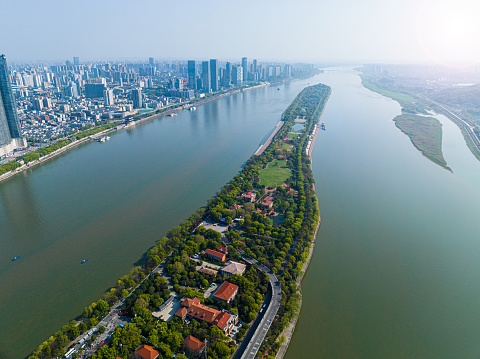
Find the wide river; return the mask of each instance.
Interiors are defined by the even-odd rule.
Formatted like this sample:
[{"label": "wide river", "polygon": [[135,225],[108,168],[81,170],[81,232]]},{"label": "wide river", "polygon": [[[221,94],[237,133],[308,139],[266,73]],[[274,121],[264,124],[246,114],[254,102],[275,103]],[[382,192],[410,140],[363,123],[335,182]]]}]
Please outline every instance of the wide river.
[{"label": "wide river", "polygon": [[[160,118],[114,134],[109,142],[87,144],[0,184],[0,359],[21,359],[61,326],[77,315],[130,268],[155,241],[201,206],[237,173],[265,136],[271,132],[285,109],[303,87],[320,81],[332,86],[333,91],[324,114],[327,130],[320,133],[313,151],[313,166],[322,219],[314,256],[303,284],[303,309],[286,358],[478,358],[480,354],[480,289],[480,237],[477,223],[480,213],[480,164],[467,149],[457,128],[444,118],[444,154],[453,174],[434,164],[420,154],[391,121],[401,110],[397,103],[362,88],[357,74],[339,71],[284,85],[250,91],[198,106],[197,111],[181,111],[177,117]],[[17,262],[10,261],[16,254],[22,257]],[[83,258],[90,258],[87,263],[79,265]]]}]

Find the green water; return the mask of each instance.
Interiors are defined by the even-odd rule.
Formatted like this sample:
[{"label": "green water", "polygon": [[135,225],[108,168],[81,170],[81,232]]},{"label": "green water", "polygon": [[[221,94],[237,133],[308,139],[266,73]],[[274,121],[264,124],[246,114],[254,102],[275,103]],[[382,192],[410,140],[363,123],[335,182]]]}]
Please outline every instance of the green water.
[{"label": "green water", "polygon": [[303,308],[285,359],[302,358],[363,358],[367,359],[386,358],[480,358],[480,353],[480,209],[480,164],[468,150],[458,128],[444,117],[440,119],[444,126],[443,153],[453,174],[434,164],[420,154],[394,125],[392,119],[400,113],[400,106],[395,102],[364,89],[355,74],[323,74],[319,79],[333,88],[323,118],[328,131],[320,131],[313,152],[313,168],[322,221],[312,261],[303,283]]},{"label": "green water", "polygon": [[[84,307],[96,300],[137,262],[148,249],[171,228],[185,219],[209,199],[240,170],[245,161],[253,154],[266,134],[271,132],[278,122],[283,111],[311,79],[272,88],[262,88],[237,94],[199,106],[196,111],[180,111],[178,116],[160,118],[111,135],[111,140],[104,143],[93,142],[83,145],[0,184],[0,359],[23,358],[67,322],[81,313]],[[10,260],[15,256],[21,256],[15,263]],[[86,257],[88,262],[79,264]]]},{"label": "green water", "polygon": [[[197,107],[197,111],[182,111],[178,116],[162,118],[114,134],[109,142],[87,144],[0,184],[0,319],[0,359],[22,358],[66,322],[77,315],[130,268],[155,241],[201,206],[233,176],[277,123],[281,114],[304,86],[321,81],[331,86],[333,91],[323,116],[328,131],[320,131],[313,152],[313,167],[322,220],[314,255],[303,284],[303,309],[286,358],[480,358],[480,239],[478,221],[480,213],[480,166],[467,149],[457,128],[444,118],[444,154],[453,174],[434,164],[419,153],[391,121],[401,110],[397,103],[364,89],[357,75],[342,72],[323,74],[311,79],[284,86],[250,91]],[[90,258],[87,263],[79,265],[83,258]],[[15,262],[10,259],[17,255],[22,257]]]}]

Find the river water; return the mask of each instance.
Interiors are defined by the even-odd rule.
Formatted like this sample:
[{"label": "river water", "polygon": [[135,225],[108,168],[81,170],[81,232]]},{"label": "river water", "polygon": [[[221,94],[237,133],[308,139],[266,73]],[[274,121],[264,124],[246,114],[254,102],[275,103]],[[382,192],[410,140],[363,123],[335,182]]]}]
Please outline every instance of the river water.
[{"label": "river water", "polygon": [[[220,99],[197,107],[197,111],[180,111],[176,117],[162,117],[113,134],[109,142],[85,144],[0,184],[0,359],[16,359],[24,357],[62,326],[81,313],[84,307],[95,301],[137,262],[148,249],[171,228],[181,222],[210,199],[227,182],[240,171],[245,162],[274,129],[282,113],[295,97],[311,80],[303,80],[280,86],[260,88]],[[10,260],[15,256],[21,256],[15,263]],[[86,257],[88,262],[79,264]]]},{"label": "river water", "polygon": [[[320,132],[313,150],[313,167],[322,220],[313,259],[303,282],[304,306],[286,358],[479,358],[480,346],[477,335],[480,331],[480,273],[478,224],[480,165],[466,147],[458,129],[446,119],[440,119],[444,125],[444,155],[454,174],[434,164],[420,154],[391,121],[401,111],[398,103],[362,88],[357,74],[340,71],[285,85],[254,90],[198,106],[196,112],[182,111],[175,117],[160,118],[114,134],[109,142],[86,144],[0,184],[0,319],[0,359],[21,359],[61,326],[77,315],[129,270],[155,241],[201,206],[237,173],[277,123],[282,113],[303,87],[320,81],[332,86],[333,91],[323,117],[328,130]],[[12,263],[11,258],[18,255],[20,259]],[[89,258],[87,263],[80,265],[83,258]]]},{"label": "river water", "polygon": [[443,123],[443,152],[453,174],[432,163],[415,149],[408,138],[396,128],[392,119],[401,112],[399,104],[363,88],[356,74],[332,73],[321,76],[321,81],[333,87],[323,118],[328,130],[319,134],[313,150],[313,169],[322,220],[312,261],[303,282],[303,307],[286,359],[301,358],[364,358],[369,359],[402,358],[480,358],[480,232],[478,219],[480,215],[480,164],[469,151],[458,128],[443,116],[436,116]]}]

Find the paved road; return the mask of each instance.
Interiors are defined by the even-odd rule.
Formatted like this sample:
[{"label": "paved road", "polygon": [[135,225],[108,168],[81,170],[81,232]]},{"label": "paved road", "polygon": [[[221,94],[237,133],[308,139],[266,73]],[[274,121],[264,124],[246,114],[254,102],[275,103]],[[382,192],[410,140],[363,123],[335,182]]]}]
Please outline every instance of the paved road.
[{"label": "paved road", "polygon": [[[240,359],[254,359],[279,309],[282,296],[281,293],[281,285],[274,273],[271,270],[259,263],[258,268],[263,271],[266,272],[269,277],[272,290],[272,297],[267,308],[262,308],[265,312],[259,324],[251,338]],[[256,260],[243,255],[243,259],[249,263],[258,263]]]}]

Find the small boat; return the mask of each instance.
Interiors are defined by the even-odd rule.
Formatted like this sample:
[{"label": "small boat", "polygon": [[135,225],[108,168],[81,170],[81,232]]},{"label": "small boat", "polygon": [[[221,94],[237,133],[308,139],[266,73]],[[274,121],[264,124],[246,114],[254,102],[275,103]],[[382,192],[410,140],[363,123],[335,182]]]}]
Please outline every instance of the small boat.
[{"label": "small boat", "polygon": [[281,89],[277,88],[278,91]]},{"label": "small boat", "polygon": [[85,259],[80,263],[82,264],[86,262],[87,260],[88,262],[88,258],[86,259]]},{"label": "small boat", "polygon": [[17,256],[13,258],[12,257],[12,261],[14,261],[20,258],[21,257]]},{"label": "small boat", "polygon": [[197,107],[193,106],[189,108],[190,111],[194,111],[197,109],[195,108]]},{"label": "small boat", "polygon": [[321,128],[322,130],[326,130],[325,123],[322,123]]},{"label": "small boat", "polygon": [[171,117],[173,117],[178,115],[176,113],[172,113],[168,115]]}]

